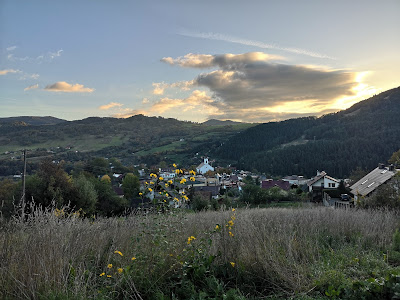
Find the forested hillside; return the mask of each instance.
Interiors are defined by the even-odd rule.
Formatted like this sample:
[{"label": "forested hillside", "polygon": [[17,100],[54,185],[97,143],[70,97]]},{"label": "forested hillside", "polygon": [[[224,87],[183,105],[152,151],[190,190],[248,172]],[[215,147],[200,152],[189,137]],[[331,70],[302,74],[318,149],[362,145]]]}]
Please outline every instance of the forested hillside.
[{"label": "forested hillside", "polygon": [[240,168],[253,169],[273,175],[301,174],[309,176],[314,175],[317,169],[322,169],[337,177],[345,177],[358,167],[372,169],[380,162],[386,162],[394,152],[400,149],[400,87],[382,93],[371,98],[358,103],[346,110],[326,115],[319,118],[311,117],[287,120],[282,122],[269,123],[258,125],[232,137],[214,152],[217,156],[237,161]]},{"label": "forested hillside", "polygon": [[126,119],[92,117],[76,121],[64,122],[53,125],[42,125],[34,126],[25,122],[31,117],[17,118],[11,122],[0,122],[0,176],[12,175],[20,172],[22,164],[20,155],[22,149],[27,149],[30,162],[28,169],[35,168],[34,163],[44,158],[51,157],[56,160],[64,160],[68,162],[86,161],[95,156],[106,157],[115,157],[119,159],[126,165],[145,163],[149,165],[155,165],[163,161],[170,163],[198,164],[201,159],[200,155],[207,155],[209,151],[225,141],[231,136],[254,125],[250,124],[242,124],[213,126],[158,117],[147,117],[140,114]]}]

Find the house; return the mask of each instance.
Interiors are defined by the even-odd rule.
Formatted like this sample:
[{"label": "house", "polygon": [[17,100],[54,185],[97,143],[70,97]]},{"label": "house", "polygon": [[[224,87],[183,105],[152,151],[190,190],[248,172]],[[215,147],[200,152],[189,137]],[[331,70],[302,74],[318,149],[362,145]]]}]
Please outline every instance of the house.
[{"label": "house", "polygon": [[287,176],[281,179],[284,181],[286,181],[290,183],[290,185],[299,185],[297,186],[303,185],[307,183],[308,179],[304,178],[304,176],[292,175],[291,176]]},{"label": "house", "polygon": [[120,187],[114,186],[112,187],[114,191],[117,195],[119,198],[123,198],[124,197],[124,193],[122,188]]},{"label": "house", "polygon": [[317,171],[317,175],[313,178],[308,181],[307,183],[308,191],[313,194],[312,195],[312,200],[315,201],[322,201],[323,199],[323,190],[328,189],[337,189],[339,186],[340,181],[339,180],[327,175],[328,174],[324,171],[321,172]]},{"label": "house", "polygon": [[194,192],[199,192],[203,194],[209,194],[212,196],[210,197],[216,198],[218,197],[220,190],[220,186],[195,186],[194,188]]},{"label": "house", "polygon": [[308,181],[307,184],[309,192],[312,192],[313,190],[324,189],[333,189],[338,188],[340,182],[339,180],[327,175],[328,174],[324,171],[321,172],[317,171],[317,175],[313,178]]},{"label": "house", "polygon": [[281,180],[263,180],[261,183],[261,188],[264,189],[269,189],[275,187],[277,187],[285,191],[289,191],[291,189],[291,185],[289,182]]},{"label": "house", "polygon": [[383,164],[379,164],[378,167],[373,170],[361,179],[352,185],[350,188],[351,193],[354,195],[355,201],[360,196],[366,197],[372,194],[378,187],[387,182],[398,172],[393,165],[387,167]]},{"label": "house", "polygon": [[197,173],[202,174],[204,174],[208,172],[209,171],[214,171],[214,168],[209,164],[209,160],[208,158],[204,158],[204,161],[199,165],[198,165],[196,169]]}]

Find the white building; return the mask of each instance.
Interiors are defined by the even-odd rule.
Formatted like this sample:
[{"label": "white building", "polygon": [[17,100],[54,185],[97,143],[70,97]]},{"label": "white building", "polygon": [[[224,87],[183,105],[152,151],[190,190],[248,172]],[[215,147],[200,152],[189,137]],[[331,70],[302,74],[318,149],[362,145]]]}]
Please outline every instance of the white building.
[{"label": "white building", "polygon": [[310,192],[317,189],[334,189],[338,188],[340,182],[339,180],[332,177],[328,176],[326,172],[324,171],[321,172],[317,171],[317,176],[311,179],[307,184]]},{"label": "white building", "polygon": [[208,158],[204,158],[204,162],[199,165],[198,165],[196,169],[197,173],[202,174],[204,174],[209,171],[214,171],[214,168],[209,164],[209,160]]}]

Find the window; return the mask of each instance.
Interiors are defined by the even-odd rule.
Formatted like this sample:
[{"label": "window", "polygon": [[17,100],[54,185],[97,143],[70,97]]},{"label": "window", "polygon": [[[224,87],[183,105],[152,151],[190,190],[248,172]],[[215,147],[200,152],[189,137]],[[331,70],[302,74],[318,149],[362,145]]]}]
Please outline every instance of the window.
[{"label": "window", "polygon": [[331,188],[335,188],[336,184],[335,186],[335,183],[328,183],[328,187]]}]

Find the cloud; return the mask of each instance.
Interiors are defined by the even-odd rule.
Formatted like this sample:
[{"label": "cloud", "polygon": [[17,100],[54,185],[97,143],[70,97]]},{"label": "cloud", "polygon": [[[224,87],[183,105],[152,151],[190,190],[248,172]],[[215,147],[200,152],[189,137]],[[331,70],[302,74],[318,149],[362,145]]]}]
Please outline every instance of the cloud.
[{"label": "cloud", "polygon": [[33,90],[31,89],[36,89],[40,86],[37,84],[33,84],[35,85],[31,85],[25,88],[24,91]]},{"label": "cloud", "polygon": [[9,46],[11,47],[7,47],[6,50],[8,51],[12,51],[16,49],[18,47],[16,46]]},{"label": "cloud", "polygon": [[18,73],[22,72],[20,70],[10,69],[3,69],[5,70],[0,70],[0,76],[3,75],[7,75],[9,73]]},{"label": "cloud", "polygon": [[[27,56],[21,57],[16,56],[12,53],[11,53],[7,55],[7,59],[10,61],[35,62],[40,64],[44,62],[50,62],[54,60],[56,58],[61,56],[64,50],[60,49],[55,52],[50,51],[46,53],[38,55],[36,58],[34,57]],[[14,46],[6,49],[9,51],[13,51],[18,47]],[[12,50],[9,50],[7,49],[11,49]]]},{"label": "cloud", "polygon": [[292,53],[304,55],[317,58],[334,59],[333,57],[323,54],[305,49],[289,47],[283,47],[276,44],[270,44],[258,41],[244,39],[232,36],[215,33],[198,33],[187,31],[182,31],[177,34],[184,36],[206,39],[222,41],[256,47],[264,49],[269,49],[280,50]]},{"label": "cloud", "polygon": [[193,87],[194,80],[191,81],[182,81],[170,84],[164,83],[165,82],[158,83],[154,83],[152,84],[154,88],[153,90],[153,94],[156,95],[163,95],[166,89],[169,88],[178,88],[178,89],[186,91]]},{"label": "cloud", "polygon": [[161,114],[167,111],[175,109],[186,112],[190,110],[200,110],[205,111],[211,113],[217,113],[217,109],[215,105],[216,100],[212,99],[205,91],[195,90],[188,97],[184,98],[170,98],[166,97],[161,99],[153,104],[147,111],[148,114]]},{"label": "cloud", "polygon": [[62,81],[49,85],[47,85],[44,89],[48,91],[57,92],[73,92],[86,93],[90,93],[94,91],[95,90],[91,88],[87,88],[80,84],[70,84],[66,82]]},{"label": "cloud", "polygon": [[162,58],[161,61],[167,63],[171,65],[177,65],[182,67],[197,68],[224,67],[245,63],[252,63],[263,62],[271,60],[283,59],[279,56],[275,56],[271,55],[261,52],[249,52],[251,53],[237,54],[238,55],[232,54],[211,55],[205,54],[196,54],[190,53],[182,57],[179,57],[175,59],[168,57]]},{"label": "cloud", "polygon": [[[360,96],[375,90],[361,82],[360,73],[347,70],[336,70],[325,67],[305,65],[293,65],[274,62],[268,54],[254,52],[245,54],[199,55],[189,54],[175,59],[167,57],[166,62],[173,65],[196,68],[216,67],[218,69],[199,74],[192,82],[190,86],[207,88],[213,93],[207,104],[211,117],[219,116],[219,118],[258,122],[286,119],[293,116],[319,115],[347,107],[337,107],[341,100],[345,98],[347,102],[361,100]],[[172,108],[183,106],[183,102],[175,99],[164,98],[152,106],[152,110],[162,113]]]},{"label": "cloud", "polygon": [[18,79],[20,80],[35,79],[35,80],[39,78],[40,76],[40,75],[36,73],[32,74],[25,73]]},{"label": "cloud", "polygon": [[146,104],[149,103],[149,99],[147,98],[143,98],[142,100],[142,104]]},{"label": "cloud", "polygon": [[123,106],[123,104],[114,102],[111,102],[111,103],[104,105],[100,106],[99,109],[102,110],[106,110],[110,109],[114,107],[119,107]]}]

